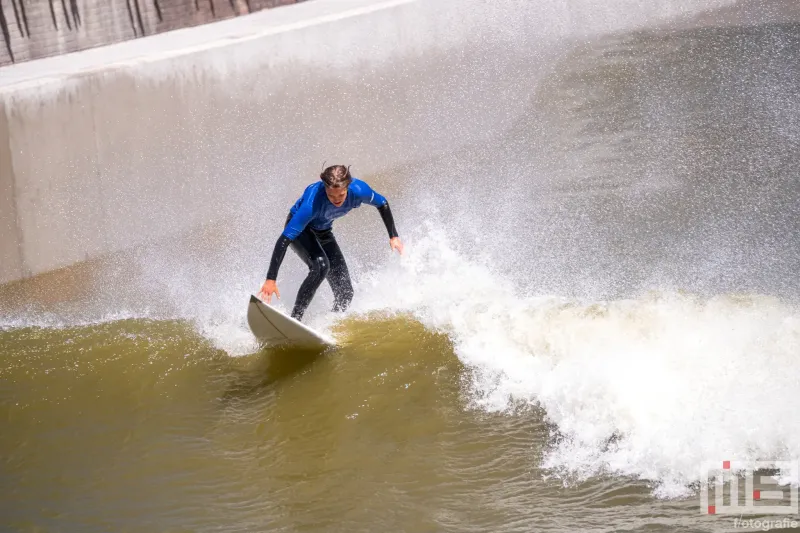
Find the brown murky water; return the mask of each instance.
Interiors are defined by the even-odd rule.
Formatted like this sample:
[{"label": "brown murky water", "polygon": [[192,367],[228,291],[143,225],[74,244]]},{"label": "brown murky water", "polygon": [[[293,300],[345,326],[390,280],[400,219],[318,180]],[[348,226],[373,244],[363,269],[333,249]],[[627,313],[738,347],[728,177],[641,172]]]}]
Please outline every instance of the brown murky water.
[{"label": "brown murky water", "polygon": [[653,517],[655,508],[674,519],[696,515],[696,502],[656,503],[644,484],[611,479],[595,480],[567,490],[559,480],[543,481],[538,465],[549,432],[538,411],[522,410],[512,416],[471,410],[465,396],[465,372],[446,335],[431,333],[414,320],[398,318],[344,322],[348,338],[341,347],[325,353],[275,349],[232,358],[179,322],[124,320],[98,325],[57,329],[22,328],[2,334],[3,380],[3,513],[6,526],[16,530],[166,531],[391,530],[413,531],[563,528],[593,528],[613,519],[620,505],[629,516]]},{"label": "brown murky water", "polygon": [[[383,239],[377,217],[343,221],[338,227],[359,291],[352,312],[338,318],[326,314],[327,288],[309,313],[311,325],[329,330],[341,344],[325,352],[254,347],[243,320],[253,272],[266,262],[264,250],[239,254],[253,242],[223,228],[208,248],[161,246],[107,265],[88,265],[3,289],[0,331],[0,529],[7,531],[732,531],[734,518],[701,514],[697,486],[700,460],[800,457],[800,427],[790,405],[800,389],[796,374],[800,321],[797,304],[800,117],[800,25],[775,25],[626,35],[576,48],[538,88],[527,117],[493,144],[415,169],[428,183],[424,200],[411,187],[391,191],[410,248],[407,258],[387,260],[354,228],[368,219]],[[492,171],[497,188],[480,187],[482,202],[458,201],[476,193],[470,186],[440,194],[465,168]],[[284,267],[284,300],[290,300],[303,273],[291,257]],[[438,221],[431,203],[445,210]]]}]

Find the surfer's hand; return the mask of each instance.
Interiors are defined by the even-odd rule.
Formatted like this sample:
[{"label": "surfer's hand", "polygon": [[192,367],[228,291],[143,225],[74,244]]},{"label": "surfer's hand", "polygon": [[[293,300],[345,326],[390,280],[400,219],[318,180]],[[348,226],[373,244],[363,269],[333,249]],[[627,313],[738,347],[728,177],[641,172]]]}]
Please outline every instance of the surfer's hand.
[{"label": "surfer's hand", "polygon": [[266,302],[270,304],[272,295],[274,292],[280,300],[280,294],[276,284],[275,280],[269,280],[269,279],[264,282],[260,291],[258,295],[261,300]]},{"label": "surfer's hand", "polygon": [[399,237],[395,237],[390,239],[390,246],[393,250],[397,250],[402,256],[403,250],[403,245]]}]

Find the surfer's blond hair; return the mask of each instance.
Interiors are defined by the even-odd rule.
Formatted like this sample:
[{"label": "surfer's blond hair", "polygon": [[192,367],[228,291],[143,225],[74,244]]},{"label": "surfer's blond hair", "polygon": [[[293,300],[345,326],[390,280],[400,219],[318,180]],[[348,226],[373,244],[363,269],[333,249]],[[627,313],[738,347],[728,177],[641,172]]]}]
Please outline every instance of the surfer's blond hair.
[{"label": "surfer's blond hair", "polygon": [[326,187],[335,188],[345,187],[349,185],[352,180],[352,177],[350,173],[349,166],[345,167],[344,165],[334,165],[326,168],[320,175],[320,179],[325,183]]}]

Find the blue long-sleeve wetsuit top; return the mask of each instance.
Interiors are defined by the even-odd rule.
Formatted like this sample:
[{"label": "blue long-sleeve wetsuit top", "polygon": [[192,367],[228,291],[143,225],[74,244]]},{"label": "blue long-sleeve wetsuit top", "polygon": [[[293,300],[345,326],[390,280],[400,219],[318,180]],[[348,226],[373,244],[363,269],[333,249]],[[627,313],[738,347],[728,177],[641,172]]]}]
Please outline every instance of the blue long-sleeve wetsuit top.
[{"label": "blue long-sleeve wetsuit top", "polygon": [[326,230],[332,228],[332,221],[343,216],[353,209],[365,203],[379,208],[387,204],[386,198],[371,189],[367,183],[354,177],[348,187],[348,193],[342,205],[337,207],[332,204],[326,195],[324,183],[319,181],[308,186],[290,210],[292,217],[282,234],[293,241],[308,225],[315,230]]},{"label": "blue long-sleeve wetsuit top", "polygon": [[364,181],[353,178],[348,186],[348,193],[342,205],[337,207],[328,199],[323,181],[318,181],[308,186],[302,195],[290,209],[290,217],[274,248],[268,272],[267,279],[275,280],[286,251],[290,243],[294,240],[308,227],[314,230],[322,231],[331,229],[334,220],[343,216],[353,209],[364,203],[377,207],[391,239],[398,236],[387,199],[375,191]]}]

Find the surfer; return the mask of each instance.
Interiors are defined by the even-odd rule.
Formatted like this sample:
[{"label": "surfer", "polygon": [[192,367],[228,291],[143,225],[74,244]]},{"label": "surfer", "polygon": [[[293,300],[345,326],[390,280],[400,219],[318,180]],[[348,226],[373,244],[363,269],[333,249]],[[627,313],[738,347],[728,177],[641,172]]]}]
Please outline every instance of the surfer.
[{"label": "surfer", "polygon": [[364,203],[377,207],[388,232],[390,247],[402,254],[403,246],[398,235],[387,199],[370,188],[368,184],[351,176],[349,166],[335,165],[325,168],[320,175],[320,181],[307,186],[303,194],[291,208],[283,231],[275,245],[266,279],[259,293],[259,298],[269,303],[273,293],[281,298],[275,281],[287,248],[291,247],[309,268],[308,274],[300,287],[291,316],[300,321],[323,280],[327,279],[334,294],[334,311],[343,311],[349,306],[354,293],[344,256],[332,232],[332,221]]}]

